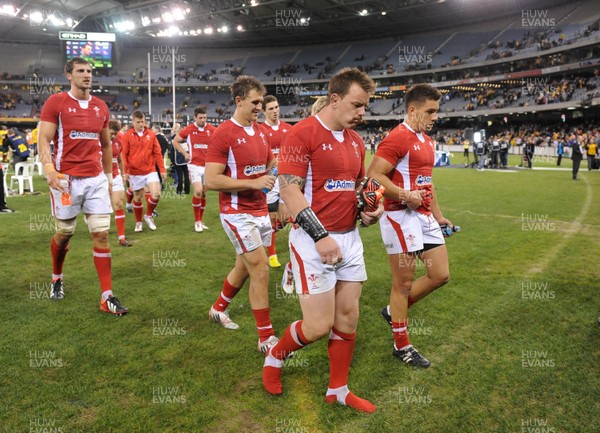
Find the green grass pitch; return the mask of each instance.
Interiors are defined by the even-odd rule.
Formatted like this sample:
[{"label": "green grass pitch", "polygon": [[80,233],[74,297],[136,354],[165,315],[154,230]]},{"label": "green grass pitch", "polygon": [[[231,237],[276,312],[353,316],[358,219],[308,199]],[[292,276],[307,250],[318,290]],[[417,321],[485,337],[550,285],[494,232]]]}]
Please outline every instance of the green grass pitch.
[{"label": "green grass pitch", "polygon": [[[242,328],[237,331],[226,330],[208,321],[207,312],[234,260],[233,248],[219,224],[216,193],[209,193],[205,222],[211,229],[195,234],[190,195],[182,198],[167,188],[158,207],[157,232],[133,233],[134,218],[127,213],[127,234],[135,246],[123,249],[116,244],[115,227],[111,227],[114,291],[131,313],[121,319],[99,312],[99,285],[93,264],[90,237],[81,217],[65,263],[65,300],[57,303],[47,299],[51,267],[49,241],[53,233],[46,182],[37,176],[33,184],[43,194],[7,198],[17,213],[0,215],[2,337],[0,341],[0,432],[353,432],[532,432],[597,433],[600,429],[600,329],[596,323],[600,313],[600,173],[587,171],[584,163],[579,181],[572,181],[570,171],[483,171],[444,168],[434,170],[434,182],[444,214],[463,230],[447,240],[452,281],[410,309],[411,341],[433,364],[427,371],[408,368],[391,355],[392,333],[378,313],[389,297],[390,274],[378,226],[361,229],[369,278],[363,289],[356,349],[350,373],[350,389],[378,405],[376,414],[366,415],[323,402],[329,374],[326,341],[320,341],[299,352],[283,369],[284,395],[278,398],[266,394],[260,380],[263,357],[256,352],[256,333],[245,287],[231,305],[231,316]],[[269,288],[273,323],[278,336],[291,321],[301,318],[298,301],[280,290],[282,269],[272,270]],[[287,260],[287,234],[277,236],[281,262]]]}]

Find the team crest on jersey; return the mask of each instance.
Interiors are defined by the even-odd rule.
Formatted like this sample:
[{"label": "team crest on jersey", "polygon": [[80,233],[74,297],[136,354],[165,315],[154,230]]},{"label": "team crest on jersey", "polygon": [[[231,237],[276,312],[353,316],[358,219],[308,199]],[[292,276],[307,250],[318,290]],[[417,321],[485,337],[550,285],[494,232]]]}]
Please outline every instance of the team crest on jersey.
[{"label": "team crest on jersey", "polygon": [[418,186],[429,184],[431,184],[432,178],[431,176],[418,175],[415,182]]},{"label": "team crest on jersey", "polygon": [[354,149],[355,155],[358,159],[360,156],[357,149],[358,149],[358,145],[357,143],[353,141],[352,144],[352,145]]},{"label": "team crest on jersey", "polygon": [[306,278],[312,284],[312,288],[315,289],[319,288],[318,287],[317,280],[318,282],[318,276],[314,274],[312,274]]},{"label": "team crest on jersey", "polygon": [[259,135],[261,138],[264,145],[267,145],[267,142],[264,134],[261,132]]},{"label": "team crest on jersey", "polygon": [[262,165],[251,166],[249,165],[244,168],[244,174],[247,176],[263,173],[266,171],[266,165]]},{"label": "team crest on jersey", "polygon": [[96,117],[99,117],[100,110],[99,107],[97,107],[97,106],[92,109],[95,111],[96,115]]},{"label": "team crest on jersey", "polygon": [[347,191],[355,191],[355,181],[350,180],[329,179],[325,181],[324,189],[328,192]]},{"label": "team crest on jersey", "polygon": [[87,132],[81,131],[71,131],[69,135],[70,139],[98,139],[98,133]]}]

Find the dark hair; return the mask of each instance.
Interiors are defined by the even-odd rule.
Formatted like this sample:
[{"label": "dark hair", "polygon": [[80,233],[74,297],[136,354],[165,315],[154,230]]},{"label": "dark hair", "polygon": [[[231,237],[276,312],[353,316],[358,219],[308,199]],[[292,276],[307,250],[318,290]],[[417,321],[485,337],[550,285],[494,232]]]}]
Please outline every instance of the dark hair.
[{"label": "dark hair", "polygon": [[90,62],[80,57],[74,57],[66,63],[65,68],[65,73],[69,73],[70,75],[73,71],[75,63],[76,64],[86,64],[91,66]]},{"label": "dark hair", "polygon": [[145,117],[142,111],[138,110],[136,110],[132,112],[131,116],[132,118],[141,119],[139,118],[144,119]]},{"label": "dark hair", "polygon": [[206,114],[207,112],[207,106],[203,105],[199,106],[194,109],[194,117],[195,117],[199,114]]},{"label": "dark hair", "polygon": [[236,80],[230,85],[231,95],[235,103],[235,98],[239,96],[242,99],[246,99],[248,95],[251,90],[256,90],[263,95],[267,92],[264,86],[259,80],[252,76],[245,75],[241,75],[236,78]]},{"label": "dark hair", "polygon": [[121,122],[117,119],[112,119],[110,120],[109,121],[109,129],[118,132],[121,128]]},{"label": "dark hair", "polygon": [[266,95],[264,98],[264,104],[265,106],[270,103],[273,102],[278,102],[277,98],[275,96],[271,95]]},{"label": "dark hair", "polygon": [[417,84],[412,87],[406,92],[405,99],[406,108],[408,109],[409,106],[416,103],[421,104],[427,100],[438,101],[441,97],[441,93],[434,87],[430,85],[426,84]]},{"label": "dark hair", "polygon": [[330,79],[328,87],[328,94],[329,98],[333,93],[337,94],[341,97],[345,96],[349,91],[350,87],[355,83],[359,85],[363,90],[369,94],[372,94],[375,90],[375,83],[365,72],[361,71],[357,68],[352,68],[348,67],[340,70]]}]

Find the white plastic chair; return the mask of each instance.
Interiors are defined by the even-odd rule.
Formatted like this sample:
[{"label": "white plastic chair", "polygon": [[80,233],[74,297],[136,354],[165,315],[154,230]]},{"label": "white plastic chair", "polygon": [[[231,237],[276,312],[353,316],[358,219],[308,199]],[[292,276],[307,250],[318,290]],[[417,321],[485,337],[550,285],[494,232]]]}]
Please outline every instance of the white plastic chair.
[{"label": "white plastic chair", "polygon": [[13,184],[15,180],[18,182],[19,188],[19,194],[22,195],[24,194],[24,188],[25,182],[28,182],[30,192],[34,192],[33,186],[32,173],[34,169],[34,163],[26,163],[20,162],[15,165],[15,175],[11,176],[10,189],[13,190]]},{"label": "white plastic chair", "polygon": [[8,196],[9,189],[7,185],[8,174],[9,166],[10,166],[9,163],[3,163],[5,162],[1,163],[3,174],[3,185],[5,196]]},{"label": "white plastic chair", "polygon": [[35,166],[38,172],[38,176],[39,174],[41,176],[43,173],[43,168],[42,164],[40,160],[39,154],[34,157],[33,163]]}]

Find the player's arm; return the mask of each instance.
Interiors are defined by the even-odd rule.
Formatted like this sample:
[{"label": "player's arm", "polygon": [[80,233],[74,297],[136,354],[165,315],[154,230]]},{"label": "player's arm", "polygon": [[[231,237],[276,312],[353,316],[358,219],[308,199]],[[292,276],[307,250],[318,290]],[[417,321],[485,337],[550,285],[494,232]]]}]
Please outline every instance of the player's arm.
[{"label": "player's arm", "polygon": [[110,181],[112,178],[112,146],[110,138],[110,132],[108,128],[102,128],[100,136],[100,140],[102,156],[101,161],[104,173]]},{"label": "player's arm", "polygon": [[453,225],[450,220],[446,219],[443,215],[438,203],[434,185],[432,182],[431,187],[432,196],[431,203],[431,210],[434,217],[439,224],[442,225],[446,224],[452,227]]},{"label": "player's arm", "polygon": [[271,172],[272,169],[277,168],[277,160],[271,150],[269,152],[269,159],[267,163],[267,173]]},{"label": "player's arm", "polygon": [[53,139],[56,132],[57,125],[51,122],[45,121],[41,121],[40,124],[38,138],[38,153],[46,175],[48,184],[52,188],[63,192],[63,189],[58,178],[58,174],[52,161],[52,157],[50,151],[50,143]]},{"label": "player's arm", "polygon": [[174,148],[176,149],[176,151],[183,155],[185,157],[186,161],[190,161],[191,157],[189,153],[185,151],[181,145],[181,142],[185,140],[180,134],[176,134],[178,135],[174,138],[172,143]]},{"label": "player's arm", "polygon": [[102,154],[101,161],[104,173],[108,180],[108,186],[109,192],[112,192],[112,146],[110,138],[110,132],[108,128],[103,128],[101,131],[100,138],[101,150]]},{"label": "player's arm", "polygon": [[123,159],[121,154],[119,154],[117,158],[118,167],[123,179],[123,182],[126,182],[127,178],[127,176],[125,172],[125,169]]},{"label": "player's arm", "polygon": [[264,175],[254,179],[235,179],[224,174],[226,167],[224,164],[210,162],[205,163],[205,177],[207,189],[225,192],[236,192],[248,190],[253,190],[272,189],[274,182],[274,176]]},{"label": "player's arm", "polygon": [[287,207],[293,219],[313,240],[316,248],[319,253],[322,263],[335,264],[343,259],[339,246],[335,240],[331,237],[309,205],[302,191],[306,181],[304,177],[288,174],[279,174],[280,197]]},{"label": "player's arm", "polygon": [[373,178],[385,187],[384,198],[405,201],[408,207],[415,209],[421,205],[422,197],[421,192],[406,190],[394,184],[388,176],[394,168],[392,164],[382,157],[375,155],[372,160],[367,171],[367,176]]}]

